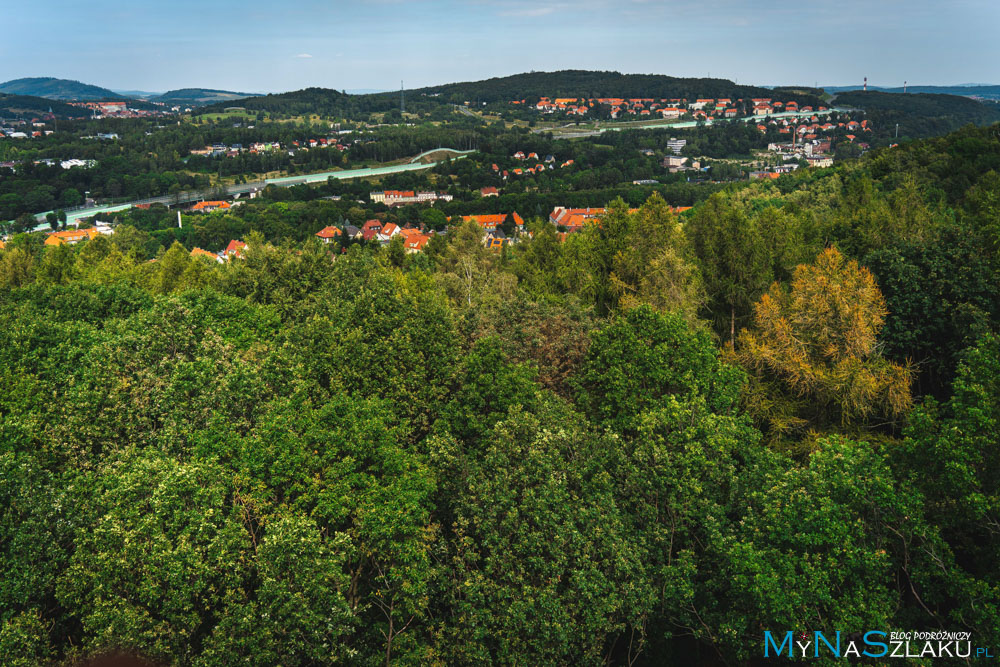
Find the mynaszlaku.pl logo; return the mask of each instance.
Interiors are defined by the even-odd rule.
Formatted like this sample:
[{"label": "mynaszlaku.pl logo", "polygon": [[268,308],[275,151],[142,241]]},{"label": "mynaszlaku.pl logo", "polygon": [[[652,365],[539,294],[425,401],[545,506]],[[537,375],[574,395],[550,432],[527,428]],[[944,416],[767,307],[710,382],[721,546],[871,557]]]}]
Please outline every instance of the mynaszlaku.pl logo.
[{"label": "mynaszlaku.pl logo", "polygon": [[989,647],[974,646],[969,632],[928,631],[910,632],[872,630],[862,633],[844,633],[837,631],[833,634],[816,631],[811,633],[779,632],[764,631],[764,657],[811,658],[974,658],[995,658],[997,653]]}]

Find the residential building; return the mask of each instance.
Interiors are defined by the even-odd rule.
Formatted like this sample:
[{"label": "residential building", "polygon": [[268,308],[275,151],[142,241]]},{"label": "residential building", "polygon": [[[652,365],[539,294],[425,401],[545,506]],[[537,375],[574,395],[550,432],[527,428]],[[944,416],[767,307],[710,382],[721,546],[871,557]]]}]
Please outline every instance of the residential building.
[{"label": "residential building", "polygon": [[226,201],[203,201],[195,204],[189,209],[190,211],[209,212],[220,209],[227,209],[232,206]]},{"label": "residential building", "polygon": [[332,226],[325,227],[315,234],[324,244],[329,244],[335,242],[342,233],[339,228]]},{"label": "residential building", "polygon": [[234,257],[242,258],[247,244],[238,240],[231,240],[222,254],[223,259],[230,259]]},{"label": "residential building", "polygon": [[44,245],[53,246],[64,245],[74,245],[82,241],[92,239],[100,235],[100,231],[94,227],[86,229],[72,229],[49,233],[44,241]]},{"label": "residential building", "polygon": [[562,225],[570,231],[574,231],[583,227],[586,222],[591,221],[605,214],[606,210],[605,208],[568,209],[561,206],[556,206],[553,210],[549,217],[549,221],[555,225]]},{"label": "residential building", "polygon": [[416,233],[407,235],[404,241],[404,249],[407,254],[412,254],[422,252],[425,247],[430,240],[431,236],[418,232]]},{"label": "residential building", "polygon": [[362,238],[366,241],[370,241],[378,237],[382,230],[383,225],[381,221],[372,218],[364,223],[361,229]]},{"label": "residential building", "polygon": [[221,263],[224,261],[221,257],[216,254],[202,249],[198,247],[194,247],[190,253],[190,256],[194,258],[197,257],[201,257],[210,260],[214,262]]},{"label": "residential building", "polygon": [[667,141],[667,148],[676,155],[680,155],[687,142],[686,139],[680,139],[672,138]]}]

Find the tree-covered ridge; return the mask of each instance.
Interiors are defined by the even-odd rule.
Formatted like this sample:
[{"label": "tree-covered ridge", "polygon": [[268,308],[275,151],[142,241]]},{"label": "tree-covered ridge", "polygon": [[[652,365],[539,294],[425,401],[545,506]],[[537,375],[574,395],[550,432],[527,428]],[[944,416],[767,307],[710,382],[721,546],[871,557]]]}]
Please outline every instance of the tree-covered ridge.
[{"label": "tree-covered ridge", "polygon": [[[422,113],[442,106],[470,103],[503,103],[524,99],[535,102],[542,96],[561,97],[686,98],[692,100],[700,98],[772,98],[780,100],[796,99],[799,103],[820,106],[820,98],[795,92],[740,85],[724,79],[681,78],[662,75],[567,70],[554,72],[533,72],[475,82],[453,83],[404,91],[406,111]],[[326,88],[308,88],[303,90],[257,97],[241,101],[240,105],[250,110],[280,113],[354,117],[361,113],[381,113],[400,108],[400,92],[350,95]],[[222,111],[226,105],[221,103],[205,107],[204,112]]]},{"label": "tree-covered ridge", "polygon": [[955,130],[967,124],[986,125],[1000,121],[1000,105],[993,102],[983,102],[956,95],[929,93],[904,94],[874,91],[850,91],[837,94],[834,103],[840,106],[863,108],[867,117],[878,130],[878,137],[896,137],[896,124],[899,124],[898,138],[919,138],[942,135]]},{"label": "tree-covered ridge", "polygon": [[752,664],[761,657],[764,630],[966,630],[986,646],[1000,639],[995,551],[1000,292],[997,211],[999,141],[990,129],[967,128],[949,137],[887,149],[862,162],[717,191],[679,219],[658,195],[637,207],[611,200],[605,216],[564,238],[544,219],[527,222],[532,235],[498,253],[487,250],[475,223],[454,226],[419,254],[405,255],[401,244],[325,246],[307,238],[327,202],[265,202],[245,215],[206,215],[198,232],[223,234],[241,217],[248,245],[242,258],[222,264],[192,256],[180,243],[151,250],[147,231],[128,226],[76,246],[43,246],[40,235],[15,235],[0,251],[0,627],[0,655],[14,665],[74,660],[110,649],[134,650],[167,664]]},{"label": "tree-covered ridge", "polygon": [[56,100],[97,100],[111,98],[120,99],[124,97],[108,89],[76,81],[51,77],[37,77],[12,80],[0,83],[0,93],[41,97]]},{"label": "tree-covered ridge", "polygon": [[366,118],[373,112],[384,112],[399,108],[399,97],[390,98],[373,95],[349,95],[344,92],[320,87],[311,87],[300,90],[283,93],[275,93],[241,99],[237,102],[217,102],[198,109],[198,113],[210,113],[224,111],[226,107],[239,106],[250,112],[262,111],[276,114],[299,115],[308,116],[312,114],[345,118]]},{"label": "tree-covered ridge", "polygon": [[540,97],[574,97],[675,98],[693,100],[700,98],[772,98],[777,100],[796,99],[801,103],[819,107],[819,97],[801,96],[795,98],[795,93],[737,84],[727,79],[697,78],[685,78],[654,74],[624,74],[617,72],[574,70],[564,70],[552,72],[532,72],[474,82],[453,83],[414,90],[414,94],[441,95],[445,97],[460,97],[465,100],[483,102],[506,102],[524,99],[536,101]]},{"label": "tree-covered ridge", "polygon": [[186,88],[168,91],[151,99],[151,101],[169,103],[175,103],[193,102],[203,104],[216,101],[235,100],[255,96],[255,94],[203,88]]},{"label": "tree-covered ridge", "polygon": [[44,116],[50,112],[60,118],[78,118],[87,116],[89,111],[58,101],[35,96],[0,93],[0,115],[10,117],[23,117],[27,118]]}]

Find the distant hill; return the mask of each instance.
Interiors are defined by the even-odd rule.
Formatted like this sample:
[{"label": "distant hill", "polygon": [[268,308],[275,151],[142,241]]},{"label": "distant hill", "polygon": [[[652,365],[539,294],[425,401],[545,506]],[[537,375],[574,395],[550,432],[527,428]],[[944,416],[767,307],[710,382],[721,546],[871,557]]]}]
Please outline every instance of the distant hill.
[{"label": "distant hill", "polygon": [[[568,70],[555,72],[534,72],[473,82],[462,82],[405,90],[406,111],[421,111],[447,105],[470,102],[501,103],[523,99],[536,102],[539,97],[646,97],[669,98],[742,98],[765,97],[783,101],[794,99],[800,103],[816,106],[822,103],[819,98],[800,88],[771,90],[759,87],[739,85],[724,79],[679,78],[662,75],[624,74],[613,72]],[[360,114],[392,111],[399,108],[399,91],[358,95],[325,88],[308,88],[303,90],[244,99],[239,103],[250,112],[261,111],[294,115],[315,114],[332,116],[355,117]],[[205,112],[222,111],[228,104],[223,102],[210,105],[199,111]]]},{"label": "distant hill", "polygon": [[86,117],[89,112],[85,109],[81,109],[59,101],[33,96],[0,94],[0,117],[10,118],[15,117],[23,118],[32,117],[39,117],[51,111],[55,116],[63,118],[73,118]]},{"label": "distant hill", "polygon": [[163,94],[162,92],[155,92],[139,90],[131,90],[113,89],[113,92],[122,96],[141,99],[147,99],[157,97]]},{"label": "distant hill", "polygon": [[502,102],[518,99],[532,100],[542,96],[557,97],[618,97],[697,98],[741,98],[766,97],[781,100],[792,99],[817,106],[819,99],[813,96],[803,96],[801,88],[794,91],[739,85],[727,79],[699,78],[681,78],[656,74],[626,74],[610,71],[563,70],[552,72],[532,72],[474,82],[455,83],[418,89],[407,93],[448,96],[452,102]]},{"label": "distant hill", "polygon": [[[314,87],[285,93],[241,98],[231,98],[240,100],[238,106],[244,107],[249,112],[265,111],[275,113],[294,115],[318,114],[323,115],[346,115],[357,101],[374,96],[352,96],[336,90]],[[204,107],[198,112],[209,113],[222,111],[228,106],[234,106],[228,101],[220,101]],[[161,98],[157,101],[165,101]]]},{"label": "distant hill", "polygon": [[[907,85],[905,93],[910,94],[922,93],[945,94],[958,96],[977,97],[988,99],[1000,100],[1000,85],[980,84],[960,84],[951,86],[915,85]],[[837,93],[849,91],[862,91],[862,86],[828,86],[823,89],[830,93]],[[903,87],[885,87],[869,86],[869,91],[875,91],[897,93],[903,93]]]},{"label": "distant hill", "polygon": [[899,123],[899,138],[917,138],[942,135],[968,124],[984,125],[1000,121],[1000,105],[993,103],[983,103],[969,98],[954,95],[919,93],[893,93],[869,90],[844,92],[836,95],[834,102],[837,106],[862,108],[874,127],[875,136],[885,139],[895,138],[895,125]]},{"label": "distant hill", "polygon": [[56,100],[83,100],[122,99],[122,96],[108,89],[76,81],[49,77],[38,77],[36,78],[24,78],[8,81],[0,84],[0,93],[40,97]]},{"label": "distant hill", "polygon": [[240,100],[258,95],[253,93],[245,93],[221,90],[200,88],[188,88],[169,91],[160,95],[150,98],[151,101],[173,104],[202,105]]}]

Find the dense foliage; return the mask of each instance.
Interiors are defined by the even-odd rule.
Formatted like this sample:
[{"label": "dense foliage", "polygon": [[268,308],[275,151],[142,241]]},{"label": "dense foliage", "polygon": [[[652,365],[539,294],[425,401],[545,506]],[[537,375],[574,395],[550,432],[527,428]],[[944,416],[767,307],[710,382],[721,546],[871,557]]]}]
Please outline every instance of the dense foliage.
[{"label": "dense foliage", "polygon": [[[636,207],[609,196],[605,216],[564,238],[543,218],[499,254],[485,248],[477,224],[455,222],[419,254],[405,255],[400,244],[321,245],[314,230],[372,213],[401,220],[408,211],[369,211],[292,188],[287,202],[268,198],[169,228],[167,209],[137,212],[113,234],[75,245],[44,246],[42,234],[15,234],[0,251],[0,652],[6,665],[68,663],[110,650],[133,651],[170,665],[457,664],[751,664],[761,656],[764,630],[967,630],[983,646],[1000,641],[997,552],[1000,391],[1000,228],[997,224],[1000,147],[994,128],[966,128],[948,137],[883,150],[855,164],[714,190],[681,219],[657,192]],[[219,244],[242,235],[249,243],[243,256],[222,264],[189,254],[194,243]]]},{"label": "dense foliage", "polygon": [[65,103],[35,96],[0,93],[0,117],[8,117],[29,119],[47,114],[50,110],[54,115],[64,118],[77,118],[87,116],[87,111]]},{"label": "dense foliage", "polygon": [[980,102],[965,96],[928,93],[904,94],[873,91],[851,91],[838,94],[835,99],[835,105],[862,108],[873,124],[878,138],[916,138],[936,136],[955,130],[969,123],[980,125],[997,122],[1000,118],[1000,105]]}]

